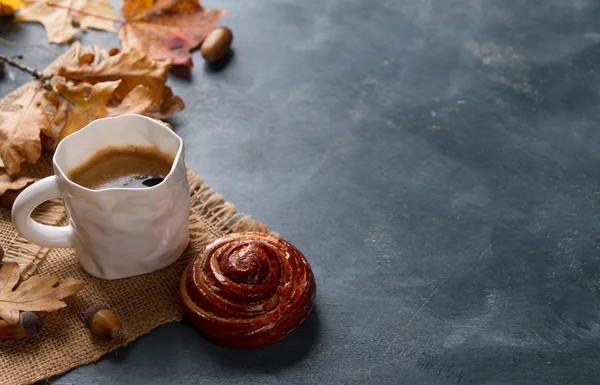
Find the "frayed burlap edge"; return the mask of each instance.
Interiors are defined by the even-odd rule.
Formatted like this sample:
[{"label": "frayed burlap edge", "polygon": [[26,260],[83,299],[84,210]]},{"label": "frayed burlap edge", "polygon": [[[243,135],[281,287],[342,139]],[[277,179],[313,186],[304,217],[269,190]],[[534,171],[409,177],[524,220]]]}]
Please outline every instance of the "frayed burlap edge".
[{"label": "frayed burlap edge", "polygon": [[[251,216],[237,212],[235,205],[225,200],[222,195],[215,193],[213,189],[204,182],[202,178],[195,174],[195,172],[188,170],[188,179],[190,182],[191,200],[190,201],[192,210],[198,214],[202,220],[216,227],[221,231],[226,233],[248,231],[255,231],[268,232],[268,228],[260,222],[251,218]],[[192,229],[194,224],[190,223]]]},{"label": "frayed burlap edge", "polygon": [[[60,374],[76,367],[94,362],[110,351],[127,345],[140,336],[163,324],[181,320],[183,315],[179,302],[178,289],[181,273],[191,258],[210,241],[228,233],[244,231],[269,232],[267,227],[249,216],[237,212],[235,205],[227,201],[206,184],[201,177],[190,170],[188,176],[190,187],[190,244],[181,258],[172,265],[156,272],[123,280],[107,281],[92,277],[83,271],[77,262],[75,252],[70,249],[42,249],[32,260],[29,270],[30,274],[69,276],[86,281],[86,289],[67,300],[68,307],[52,313],[40,313],[45,323],[40,335],[32,339],[16,341],[5,341],[0,343],[0,383],[8,385],[28,384]],[[122,340],[107,341],[92,335],[83,324],[81,315],[86,308],[96,303],[105,303],[119,315],[123,323],[124,333]],[[65,223],[66,215],[60,201],[52,201],[36,214],[43,222]],[[29,247],[25,241],[21,252]],[[8,261],[14,257],[7,256]]]}]

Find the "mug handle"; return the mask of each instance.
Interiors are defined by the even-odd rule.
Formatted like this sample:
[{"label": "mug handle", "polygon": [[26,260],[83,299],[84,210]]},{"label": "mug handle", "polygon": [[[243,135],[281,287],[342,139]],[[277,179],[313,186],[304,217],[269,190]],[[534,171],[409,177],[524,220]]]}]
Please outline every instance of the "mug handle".
[{"label": "mug handle", "polygon": [[35,208],[45,201],[55,198],[61,198],[61,193],[56,176],[49,176],[33,184],[22,191],[18,196],[13,205],[12,212],[12,220],[15,227],[22,237],[33,243],[43,246],[61,248],[72,247],[73,229],[71,225],[61,226],[51,226],[42,224],[32,219],[31,215]]}]

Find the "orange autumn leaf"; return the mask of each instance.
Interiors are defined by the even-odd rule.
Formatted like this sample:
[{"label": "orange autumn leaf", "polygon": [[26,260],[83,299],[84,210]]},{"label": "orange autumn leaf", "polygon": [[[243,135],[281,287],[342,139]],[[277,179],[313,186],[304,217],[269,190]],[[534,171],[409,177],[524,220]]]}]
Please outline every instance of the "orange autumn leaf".
[{"label": "orange autumn leaf", "polygon": [[149,110],[153,103],[150,89],[142,85],[139,85],[126,95],[120,104],[113,107],[108,105],[109,100],[114,96],[114,92],[119,86],[121,80],[93,84],[86,83],[82,83],[72,86],[66,86],[61,84],[58,88],[61,96],[73,103],[68,105],[67,117],[67,121],[59,136],[59,141],[72,133],[77,131],[93,120],[104,117],[109,117],[132,113],[135,114],[142,114]]},{"label": "orange autumn leaf", "polygon": [[17,9],[21,8],[25,4],[20,0],[0,0],[0,16],[12,15]]},{"label": "orange autumn leaf", "polygon": [[198,0],[125,0],[122,6],[122,13],[125,18],[119,29],[119,38],[124,49],[136,48],[145,54],[157,60],[163,60],[172,59],[175,65],[193,66],[190,50],[198,46],[206,36],[228,12],[218,9],[206,9],[200,6]]},{"label": "orange autumn leaf", "polygon": [[61,300],[82,290],[85,284],[83,281],[69,278],[59,283],[58,278],[51,276],[33,276],[19,284],[20,272],[19,264],[13,263],[4,263],[0,269],[0,318],[4,319],[9,325],[16,325],[19,321],[19,315],[21,311],[52,311],[57,310],[67,305]]},{"label": "orange autumn leaf", "polygon": [[[38,22],[44,25],[49,42],[61,44],[69,42],[80,30],[86,30],[90,28],[115,32],[114,24],[118,16],[116,12],[111,6],[108,0],[98,0],[94,1],[86,0],[75,0],[33,1],[27,0],[15,19],[18,22]],[[79,24],[79,29],[73,26],[74,23]]]}]

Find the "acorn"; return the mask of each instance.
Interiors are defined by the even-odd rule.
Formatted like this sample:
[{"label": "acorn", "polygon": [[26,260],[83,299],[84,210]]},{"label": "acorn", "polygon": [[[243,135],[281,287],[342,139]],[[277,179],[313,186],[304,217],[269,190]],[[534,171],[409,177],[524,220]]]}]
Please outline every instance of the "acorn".
[{"label": "acorn", "polygon": [[32,312],[22,312],[20,315],[20,321],[15,325],[9,325],[5,320],[0,320],[0,340],[16,340],[33,337],[39,334],[43,324],[42,319],[36,314]]},{"label": "acorn", "polygon": [[230,47],[233,40],[233,32],[227,27],[222,26],[214,29],[206,36],[201,46],[201,53],[205,60],[209,62],[216,62],[225,57]]},{"label": "acorn", "polygon": [[120,337],[122,333],[121,323],[118,317],[106,305],[101,304],[97,305],[94,305],[88,308],[84,315],[85,326],[95,335],[98,336],[111,339],[115,339]]}]

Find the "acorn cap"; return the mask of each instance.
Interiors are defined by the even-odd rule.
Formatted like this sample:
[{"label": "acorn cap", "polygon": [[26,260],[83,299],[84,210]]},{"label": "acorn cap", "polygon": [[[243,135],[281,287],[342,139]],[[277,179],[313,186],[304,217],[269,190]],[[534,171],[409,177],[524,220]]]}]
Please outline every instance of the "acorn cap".
[{"label": "acorn cap", "polygon": [[42,319],[36,314],[32,312],[26,311],[21,313],[20,320],[24,328],[26,337],[31,337],[36,336],[40,332],[43,325]]},{"label": "acorn cap", "polygon": [[21,312],[19,322],[15,325],[10,325],[4,320],[0,319],[0,340],[18,340],[26,338],[34,337],[39,334],[43,324],[42,319],[36,314],[32,312]]},{"label": "acorn cap", "polygon": [[98,304],[96,305],[91,306],[85,311],[84,316],[84,321],[87,328],[91,328],[91,323],[94,315],[101,310],[109,308],[106,305],[102,304]]}]

